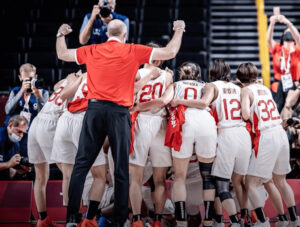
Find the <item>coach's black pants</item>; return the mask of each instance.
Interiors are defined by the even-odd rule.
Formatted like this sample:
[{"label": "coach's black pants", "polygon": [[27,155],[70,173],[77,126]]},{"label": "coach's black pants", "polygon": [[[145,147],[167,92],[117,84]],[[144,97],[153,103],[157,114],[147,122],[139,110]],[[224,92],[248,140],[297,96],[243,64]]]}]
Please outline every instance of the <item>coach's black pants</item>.
[{"label": "coach's black pants", "polygon": [[70,182],[69,191],[69,195],[68,214],[73,214],[78,213],[86,176],[97,156],[104,142],[106,136],[109,136],[109,142],[111,147],[115,170],[114,169],[115,182],[114,187],[115,191],[114,210],[114,216],[116,223],[123,224],[128,216],[129,172],[128,165],[131,129],[131,123],[128,108],[106,101],[98,101],[92,102],[90,99],[83,123],[79,141],[78,154],[77,152],[75,163]]}]

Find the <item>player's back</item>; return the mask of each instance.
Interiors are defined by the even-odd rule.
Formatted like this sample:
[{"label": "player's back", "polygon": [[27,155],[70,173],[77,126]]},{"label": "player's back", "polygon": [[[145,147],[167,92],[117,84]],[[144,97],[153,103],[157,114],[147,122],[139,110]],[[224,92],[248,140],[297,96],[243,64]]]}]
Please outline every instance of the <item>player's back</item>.
[{"label": "player's back", "polygon": [[222,128],[241,127],[246,125],[244,121],[242,120],[241,115],[241,109],[240,98],[241,88],[231,82],[220,81],[216,81],[212,83],[217,87],[218,91],[218,95],[212,104],[212,106],[215,118],[217,118],[217,124],[218,128]]},{"label": "player's back", "polygon": [[[145,85],[142,88],[137,94],[136,101],[138,103],[148,102],[155,99],[160,98],[164,93],[166,89],[167,83],[166,71],[165,70],[161,70],[161,75],[155,79],[150,81]],[[164,107],[147,111],[139,113],[142,114],[158,115],[162,116],[166,115],[166,112]],[[138,71],[142,79],[144,77],[151,71],[147,68],[143,68]]]},{"label": "player's back", "polygon": [[276,105],[274,101],[271,93],[269,89],[263,85],[259,84],[252,84],[246,87],[253,93],[253,102],[250,109],[250,119],[252,123],[252,128],[253,132],[257,132],[257,130],[263,130],[269,128],[275,127],[281,124],[281,119]]},{"label": "player's back", "polygon": [[39,114],[44,114],[49,116],[58,117],[63,113],[66,108],[66,106],[67,100],[65,100],[61,99],[61,93],[65,86],[67,85],[68,81],[65,79],[61,84],[58,89],[54,91],[45,104]]},{"label": "player's back", "polygon": [[88,91],[87,81],[87,77],[84,77],[81,82],[76,91],[71,101],[71,102],[68,103],[68,111],[73,113],[83,111],[87,110],[86,109],[88,104],[88,100],[86,98]]}]

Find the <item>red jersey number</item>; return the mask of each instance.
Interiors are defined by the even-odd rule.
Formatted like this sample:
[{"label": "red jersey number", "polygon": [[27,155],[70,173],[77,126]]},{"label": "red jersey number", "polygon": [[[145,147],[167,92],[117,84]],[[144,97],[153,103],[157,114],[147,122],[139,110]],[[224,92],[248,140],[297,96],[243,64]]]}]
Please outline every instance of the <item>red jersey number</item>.
[{"label": "red jersey number", "polygon": [[[261,111],[260,117],[262,121],[276,120],[280,119],[280,117],[276,112],[276,107],[273,100],[270,99],[266,101],[264,100],[260,100],[258,103],[259,108],[261,106],[263,107],[259,110]],[[275,110],[275,114],[274,112]]]},{"label": "red jersey number", "polygon": [[58,106],[60,106],[66,101],[60,98],[60,94],[62,91],[64,87],[62,87],[62,86],[58,88],[51,96],[48,100],[48,102],[50,102],[54,101],[54,104]]},{"label": "red jersey number", "polygon": [[[224,108],[225,118],[227,120],[229,120],[229,116],[230,118],[230,120],[241,120],[240,112],[241,106],[240,101],[237,99],[230,99],[232,100],[223,99],[223,104]],[[229,106],[228,104],[229,102]],[[229,114],[228,112],[229,110]],[[235,113],[237,114],[234,114]],[[230,116],[229,115],[230,113]]]},{"label": "red jersey number", "polygon": [[187,87],[186,89],[185,87],[184,95],[184,99],[187,100],[188,99],[188,95],[189,91],[192,92],[193,92],[193,98],[194,100],[197,99],[197,90],[196,89],[191,87]]},{"label": "red jersey number", "polygon": [[[158,82],[152,85],[145,85],[142,89],[143,92],[141,94],[139,100],[140,103],[145,102],[151,101],[151,98],[152,98],[153,99],[160,98],[162,94],[163,84],[160,82]],[[155,96],[157,89],[158,91],[158,95],[156,98]],[[151,97],[146,97],[144,96],[148,96],[151,95]]]}]

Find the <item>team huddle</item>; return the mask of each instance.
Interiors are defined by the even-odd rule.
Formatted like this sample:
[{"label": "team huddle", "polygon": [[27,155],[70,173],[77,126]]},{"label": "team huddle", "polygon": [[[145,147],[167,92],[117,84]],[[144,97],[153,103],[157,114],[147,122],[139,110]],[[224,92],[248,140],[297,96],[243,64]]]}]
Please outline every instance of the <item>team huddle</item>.
[{"label": "team huddle", "polygon": [[[297,216],[293,192],[285,179],[285,175],[290,172],[288,139],[281,125],[281,119],[269,89],[257,82],[257,68],[251,63],[243,63],[237,68],[237,81],[230,81],[230,67],[224,60],[215,60],[211,63],[209,71],[211,83],[201,82],[201,70],[198,64],[191,62],[184,62],[179,69],[179,81],[173,82],[173,71],[160,69],[163,62],[156,60],[138,70],[135,85],[135,104],[131,109],[132,130],[129,163],[130,183],[129,189],[130,207],[132,211],[132,226],[144,226],[141,214],[142,201],[148,201],[147,206],[154,211],[152,226],[162,226],[163,216],[167,212],[174,213],[177,226],[198,226],[201,222],[199,206],[204,203],[205,213],[202,226],[226,226],[222,222],[222,205],[230,218],[231,226],[252,226],[249,210],[254,210],[258,220],[254,226],[270,226],[268,218],[264,216],[263,209],[266,196],[265,190],[280,197],[271,197],[273,203],[282,207],[281,198],[274,184],[276,184],[289,211],[291,220],[288,221],[281,209],[277,210],[279,219],[276,226],[299,226],[299,220]],[[28,146],[30,162],[35,164],[36,171],[35,194],[38,210],[47,210],[43,196],[49,173],[48,163],[56,163],[63,174],[63,203],[68,205],[68,190],[70,178],[75,161],[83,119],[88,102],[85,98],[87,93],[87,73],[79,71],[69,75],[55,85],[53,94],[33,122],[29,131]],[[84,201],[101,201],[99,209],[103,209],[113,202],[113,164],[107,140],[97,158],[86,180],[83,196]],[[171,192],[172,203],[167,199],[165,180],[170,167],[173,175],[173,180]],[[235,201],[230,190],[231,181],[236,199]],[[150,182],[151,190],[146,190],[145,183]],[[155,43],[149,46],[157,47]]]}]

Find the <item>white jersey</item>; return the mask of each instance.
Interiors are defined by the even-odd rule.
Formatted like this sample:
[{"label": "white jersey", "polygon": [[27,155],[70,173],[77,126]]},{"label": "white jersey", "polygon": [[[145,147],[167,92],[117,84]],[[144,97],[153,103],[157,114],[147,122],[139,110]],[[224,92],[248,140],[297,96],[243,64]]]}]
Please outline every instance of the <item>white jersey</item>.
[{"label": "white jersey", "polygon": [[66,109],[67,100],[65,100],[61,99],[61,95],[60,97],[61,92],[67,84],[68,83],[66,79],[62,82],[62,83],[57,90],[55,90],[43,107],[39,113],[39,114],[43,114],[48,115],[54,118],[58,118]]},{"label": "white jersey", "polygon": [[216,81],[212,83],[217,87],[218,91],[218,95],[212,104],[213,113],[216,119],[218,128],[224,128],[239,127],[247,125],[241,118],[241,109],[240,98],[241,88],[231,82],[220,81]]},{"label": "white jersey", "polygon": [[88,90],[87,83],[87,77],[86,77],[83,79],[82,80],[75,94],[74,95],[72,100],[70,101],[74,101],[80,99],[85,98]]},{"label": "white jersey", "polygon": [[257,134],[257,130],[261,130],[278,126],[280,125],[282,121],[278,112],[277,107],[272,97],[272,95],[269,89],[263,85],[259,84],[252,84],[246,87],[251,90],[253,94],[253,103],[250,109],[250,120],[252,123],[252,131]]},{"label": "white jersey", "polygon": [[[160,76],[153,80],[151,80],[145,85],[144,85],[142,89],[138,92],[136,100],[137,103],[148,102],[155,99],[160,98],[164,93],[166,89],[166,79],[167,81],[166,75],[166,71],[162,70]],[[164,107],[163,108],[159,108],[151,110],[144,112],[140,112],[140,114],[146,114],[164,116],[166,115],[166,111]],[[141,77],[142,78],[146,76],[150,71],[150,69],[144,68],[138,70]]]}]

